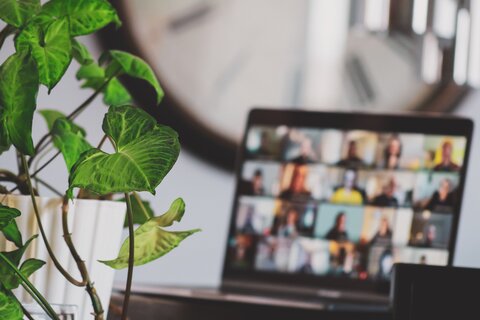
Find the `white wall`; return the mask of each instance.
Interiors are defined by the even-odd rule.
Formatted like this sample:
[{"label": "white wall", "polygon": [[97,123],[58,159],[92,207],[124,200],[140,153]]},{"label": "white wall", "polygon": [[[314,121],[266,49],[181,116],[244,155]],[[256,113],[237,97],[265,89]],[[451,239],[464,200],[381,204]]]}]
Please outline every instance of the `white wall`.
[{"label": "white wall", "polygon": [[[177,164],[158,189],[156,198],[148,197],[157,213],[162,213],[176,197],[182,196],[187,204],[187,211],[179,229],[201,227],[204,231],[194,235],[183,243],[174,251],[151,264],[135,268],[134,281],[138,282],[200,286],[214,286],[219,284],[228,222],[232,199],[234,179],[232,175],[219,170],[199,160],[183,149]],[[480,267],[480,253],[478,249],[480,242],[480,233],[477,228],[480,224],[480,218],[477,192],[480,188],[480,165],[480,136],[480,130],[476,130],[470,162],[470,167],[460,228],[457,257],[455,261],[457,265]],[[80,90],[74,76],[76,68],[74,64],[68,71],[63,82],[48,96],[43,88],[39,96],[39,109],[50,108],[59,108],[66,113],[73,109],[91,93],[87,90]],[[78,122],[87,129],[90,142],[96,144],[102,136],[101,121],[106,110],[97,99],[87,111],[78,118]],[[50,168],[44,171],[43,177],[61,190],[66,190],[67,174],[62,159],[59,158]],[[480,114],[476,105],[480,103],[480,93],[476,92],[469,97],[460,109],[459,113],[480,120]],[[15,170],[15,160],[13,152],[0,156],[0,165]],[[42,120],[36,117],[34,129],[34,139],[36,140],[47,130]],[[98,56],[98,48],[92,38],[85,38],[87,44]],[[0,51],[0,61],[4,60],[11,52],[11,47]],[[118,272],[117,280],[123,281],[126,276],[125,272]],[[117,254],[113,251],[112,257]]]}]

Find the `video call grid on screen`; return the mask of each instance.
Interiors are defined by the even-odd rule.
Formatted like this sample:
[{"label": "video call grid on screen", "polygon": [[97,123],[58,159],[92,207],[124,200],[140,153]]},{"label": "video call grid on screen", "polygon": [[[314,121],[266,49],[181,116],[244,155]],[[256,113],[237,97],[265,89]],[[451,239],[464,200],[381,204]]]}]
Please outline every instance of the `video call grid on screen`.
[{"label": "video call grid on screen", "polygon": [[243,157],[226,263],[228,269],[241,272],[315,276],[326,278],[339,278],[363,281],[385,281],[389,279],[393,263],[398,262],[446,265],[450,258],[461,192],[460,186],[467,148],[467,137],[461,135],[361,130],[327,129],[286,125],[260,125],[252,124],[246,133]]}]

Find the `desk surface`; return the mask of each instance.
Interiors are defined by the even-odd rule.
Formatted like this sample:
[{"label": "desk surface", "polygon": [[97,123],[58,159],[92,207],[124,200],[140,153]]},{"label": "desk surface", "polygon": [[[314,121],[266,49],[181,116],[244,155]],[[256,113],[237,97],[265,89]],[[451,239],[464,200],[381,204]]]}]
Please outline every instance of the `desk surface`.
[{"label": "desk surface", "polygon": [[[391,315],[386,312],[367,312],[355,313],[347,311],[338,311],[320,310],[264,305],[245,302],[225,301],[212,300],[207,298],[174,296],[170,295],[147,295],[133,294],[131,297],[129,312],[129,320],[135,320],[140,319],[145,320],[149,319],[176,320],[205,319],[213,320],[220,319],[236,320],[253,319],[296,320],[296,319],[309,320],[391,320]],[[108,320],[116,320],[121,318],[115,311],[115,307],[121,306],[123,301],[123,295],[120,293],[113,293],[111,304],[111,309],[109,313]]]}]

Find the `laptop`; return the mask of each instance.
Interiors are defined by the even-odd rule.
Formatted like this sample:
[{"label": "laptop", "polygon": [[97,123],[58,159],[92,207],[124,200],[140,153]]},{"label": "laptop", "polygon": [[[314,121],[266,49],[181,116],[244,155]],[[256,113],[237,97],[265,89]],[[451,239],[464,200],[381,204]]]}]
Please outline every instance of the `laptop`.
[{"label": "laptop", "polygon": [[255,109],[250,112],[242,144],[238,155],[236,187],[226,248],[221,288],[217,290],[184,289],[133,287],[136,292],[187,296],[212,299],[329,310],[388,310],[390,278],[394,262],[451,266],[454,255],[473,124],[471,120],[455,117],[416,115],[395,115]]}]

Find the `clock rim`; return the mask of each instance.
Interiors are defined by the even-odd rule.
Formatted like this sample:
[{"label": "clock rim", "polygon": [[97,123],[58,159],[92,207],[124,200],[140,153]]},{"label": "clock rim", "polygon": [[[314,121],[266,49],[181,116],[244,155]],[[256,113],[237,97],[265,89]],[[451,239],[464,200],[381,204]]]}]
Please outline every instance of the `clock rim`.
[{"label": "clock rim", "polygon": [[[137,81],[130,79],[119,79],[127,88],[135,100],[142,105],[152,105],[156,107],[145,110],[162,123],[171,126],[178,132],[182,147],[191,152],[205,162],[225,171],[234,172],[235,168],[236,156],[240,143],[221,135],[197,119],[180,100],[175,92],[169,89],[168,82],[163,81],[157,70],[153,69],[161,84],[165,94],[161,103],[157,107],[152,95],[150,89]],[[117,11],[122,23],[122,27],[118,29],[111,25],[104,28],[97,33],[101,48],[105,50],[117,49],[127,51],[140,57],[149,63],[147,56],[143,51],[141,44],[136,41],[131,30],[131,25],[126,12],[125,0],[116,1],[110,0],[111,4]],[[413,107],[411,111],[430,112],[452,112],[472,89],[467,86],[460,86],[451,81],[444,81],[434,86],[430,93]],[[452,70],[454,66],[446,66],[447,70]]]}]

